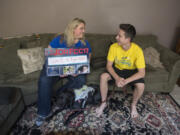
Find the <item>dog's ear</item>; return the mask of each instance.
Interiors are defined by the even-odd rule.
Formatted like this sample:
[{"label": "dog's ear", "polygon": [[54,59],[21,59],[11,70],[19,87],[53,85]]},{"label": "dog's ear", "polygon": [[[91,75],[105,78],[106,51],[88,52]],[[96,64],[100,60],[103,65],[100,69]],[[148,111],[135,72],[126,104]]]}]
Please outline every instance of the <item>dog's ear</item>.
[{"label": "dog's ear", "polygon": [[87,102],[86,100],[87,104],[94,104],[94,92],[89,92],[88,95]]},{"label": "dog's ear", "polygon": [[101,95],[100,90],[100,86],[95,84],[90,84],[89,86],[94,88],[95,92],[94,90],[93,99],[93,100],[92,104],[96,105],[100,103],[101,101]]},{"label": "dog's ear", "polygon": [[99,88],[99,86],[94,86],[96,87],[93,87],[95,91],[93,92],[89,92],[88,95],[87,104],[97,105],[98,104],[101,102],[101,96]]}]

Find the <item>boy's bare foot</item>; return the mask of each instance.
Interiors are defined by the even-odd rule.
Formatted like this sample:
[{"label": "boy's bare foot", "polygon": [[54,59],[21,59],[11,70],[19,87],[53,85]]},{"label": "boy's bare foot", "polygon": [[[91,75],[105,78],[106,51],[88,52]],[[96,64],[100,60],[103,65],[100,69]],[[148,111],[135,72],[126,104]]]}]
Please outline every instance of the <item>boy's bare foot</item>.
[{"label": "boy's bare foot", "polygon": [[131,109],[131,118],[137,118],[139,115],[137,111],[136,106],[132,106]]},{"label": "boy's bare foot", "polygon": [[97,108],[96,109],[96,113],[97,117],[100,117],[103,113],[104,110],[107,105],[106,102],[105,102],[101,103],[101,105]]}]

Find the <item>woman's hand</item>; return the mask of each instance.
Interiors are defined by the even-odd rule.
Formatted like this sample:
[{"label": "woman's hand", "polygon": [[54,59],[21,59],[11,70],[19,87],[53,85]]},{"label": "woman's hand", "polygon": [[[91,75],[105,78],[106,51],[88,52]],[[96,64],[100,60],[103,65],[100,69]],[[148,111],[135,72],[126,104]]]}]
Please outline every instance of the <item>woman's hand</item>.
[{"label": "woman's hand", "polygon": [[67,77],[69,75],[60,75],[61,78]]},{"label": "woman's hand", "polygon": [[77,74],[72,74],[71,76],[75,77],[79,75]]}]

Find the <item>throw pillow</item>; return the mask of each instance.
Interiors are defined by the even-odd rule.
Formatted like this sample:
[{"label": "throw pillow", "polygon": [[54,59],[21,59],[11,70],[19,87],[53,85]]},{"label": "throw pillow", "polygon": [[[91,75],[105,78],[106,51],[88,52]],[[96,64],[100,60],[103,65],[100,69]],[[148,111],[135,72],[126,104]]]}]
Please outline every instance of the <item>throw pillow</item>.
[{"label": "throw pillow", "polygon": [[26,74],[31,73],[35,71],[41,70],[44,62],[44,49],[41,47],[35,47],[37,48],[22,49],[18,49],[17,52],[18,55],[21,60],[22,64],[22,67],[25,75]]},{"label": "throw pillow", "polygon": [[160,55],[158,51],[154,48],[153,47],[149,47],[144,50],[144,55],[146,63],[147,64],[148,64],[155,68],[164,68],[163,64],[160,62]]}]

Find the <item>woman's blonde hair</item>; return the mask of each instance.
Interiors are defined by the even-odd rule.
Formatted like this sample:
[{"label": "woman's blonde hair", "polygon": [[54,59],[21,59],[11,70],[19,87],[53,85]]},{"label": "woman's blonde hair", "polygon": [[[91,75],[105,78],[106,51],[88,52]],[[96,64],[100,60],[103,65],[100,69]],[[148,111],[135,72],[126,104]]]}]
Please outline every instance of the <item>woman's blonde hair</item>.
[{"label": "woman's blonde hair", "polygon": [[[67,26],[65,30],[64,37],[65,41],[66,39],[67,45],[68,47],[72,47],[70,46],[74,45],[75,38],[74,37],[74,32],[73,34],[75,27],[76,29],[79,25],[79,24],[83,23],[85,25],[86,24],[84,20],[79,18],[74,18]],[[80,39],[83,44],[86,45],[85,42],[85,38],[83,35],[82,39]]]}]

